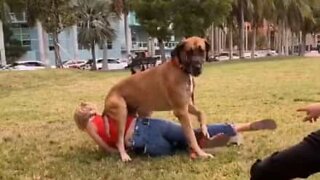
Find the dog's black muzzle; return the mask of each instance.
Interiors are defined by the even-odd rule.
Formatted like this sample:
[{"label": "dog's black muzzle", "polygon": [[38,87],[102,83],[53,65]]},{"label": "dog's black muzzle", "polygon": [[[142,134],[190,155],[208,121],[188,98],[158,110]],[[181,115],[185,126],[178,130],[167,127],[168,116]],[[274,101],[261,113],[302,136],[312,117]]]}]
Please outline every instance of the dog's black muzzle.
[{"label": "dog's black muzzle", "polygon": [[204,57],[200,56],[192,56],[194,57],[190,57],[190,60],[186,68],[187,72],[187,73],[191,74],[191,75],[196,77],[200,75],[202,72],[203,65],[204,61]]}]

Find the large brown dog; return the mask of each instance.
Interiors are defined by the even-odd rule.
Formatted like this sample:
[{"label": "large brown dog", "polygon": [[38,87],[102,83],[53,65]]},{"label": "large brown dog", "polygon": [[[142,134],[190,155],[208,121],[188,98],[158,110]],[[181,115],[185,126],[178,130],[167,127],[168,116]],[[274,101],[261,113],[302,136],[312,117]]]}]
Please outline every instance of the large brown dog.
[{"label": "large brown dog", "polygon": [[208,136],[203,113],[196,108],[193,104],[191,98],[193,91],[193,76],[199,76],[202,71],[202,66],[208,53],[209,46],[206,40],[198,37],[192,37],[185,40],[178,45],[172,53],[172,60],[161,65],[133,75],[123,80],[114,86],[109,92],[105,100],[105,108],[103,114],[105,118],[109,117],[118,120],[119,133],[117,147],[123,161],[127,161],[131,160],[124,148],[124,137],[126,118],[129,113],[136,113],[141,117],[147,117],[151,115],[152,111],[165,111],[172,110],[181,123],[184,132],[188,140],[189,145],[196,153],[199,157],[211,157],[212,155],[205,153],[198,145],[191,125],[189,112],[194,115],[199,119],[203,134]]}]

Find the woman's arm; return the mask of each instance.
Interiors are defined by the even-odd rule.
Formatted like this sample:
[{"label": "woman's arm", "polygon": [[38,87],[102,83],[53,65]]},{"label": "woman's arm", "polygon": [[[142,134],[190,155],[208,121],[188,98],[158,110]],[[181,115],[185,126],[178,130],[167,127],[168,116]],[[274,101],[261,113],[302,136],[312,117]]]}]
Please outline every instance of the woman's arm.
[{"label": "woman's arm", "polygon": [[108,153],[117,153],[118,151],[118,150],[107,145],[100,137],[96,132],[93,126],[89,123],[87,127],[86,131],[89,135],[102,149]]}]

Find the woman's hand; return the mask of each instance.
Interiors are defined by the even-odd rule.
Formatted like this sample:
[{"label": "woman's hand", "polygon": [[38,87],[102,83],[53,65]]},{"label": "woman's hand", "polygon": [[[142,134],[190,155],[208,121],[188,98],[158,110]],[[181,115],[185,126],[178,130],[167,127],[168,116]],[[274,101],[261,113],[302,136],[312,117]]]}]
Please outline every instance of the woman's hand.
[{"label": "woman's hand", "polygon": [[210,135],[208,131],[207,126],[206,124],[202,124],[201,126],[201,130],[204,137],[209,138],[210,138]]},{"label": "woman's hand", "polygon": [[305,107],[297,109],[297,111],[302,112],[300,111],[306,112],[306,116],[303,121],[308,121],[312,123],[312,122],[316,122],[320,115],[320,103],[313,103],[315,104],[311,104]]}]

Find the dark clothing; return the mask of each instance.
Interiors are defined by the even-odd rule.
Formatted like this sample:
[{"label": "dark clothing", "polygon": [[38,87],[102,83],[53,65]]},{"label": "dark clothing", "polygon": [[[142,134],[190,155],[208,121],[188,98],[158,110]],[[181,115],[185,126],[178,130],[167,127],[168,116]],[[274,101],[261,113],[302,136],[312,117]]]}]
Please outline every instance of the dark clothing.
[{"label": "dark clothing", "polygon": [[252,166],[250,172],[251,176],[251,180],[287,180],[295,178],[306,178],[311,175],[315,173],[320,172],[320,130],[312,133],[303,139],[303,141],[289,148],[282,151],[273,153],[272,155],[263,160],[257,160]]}]

